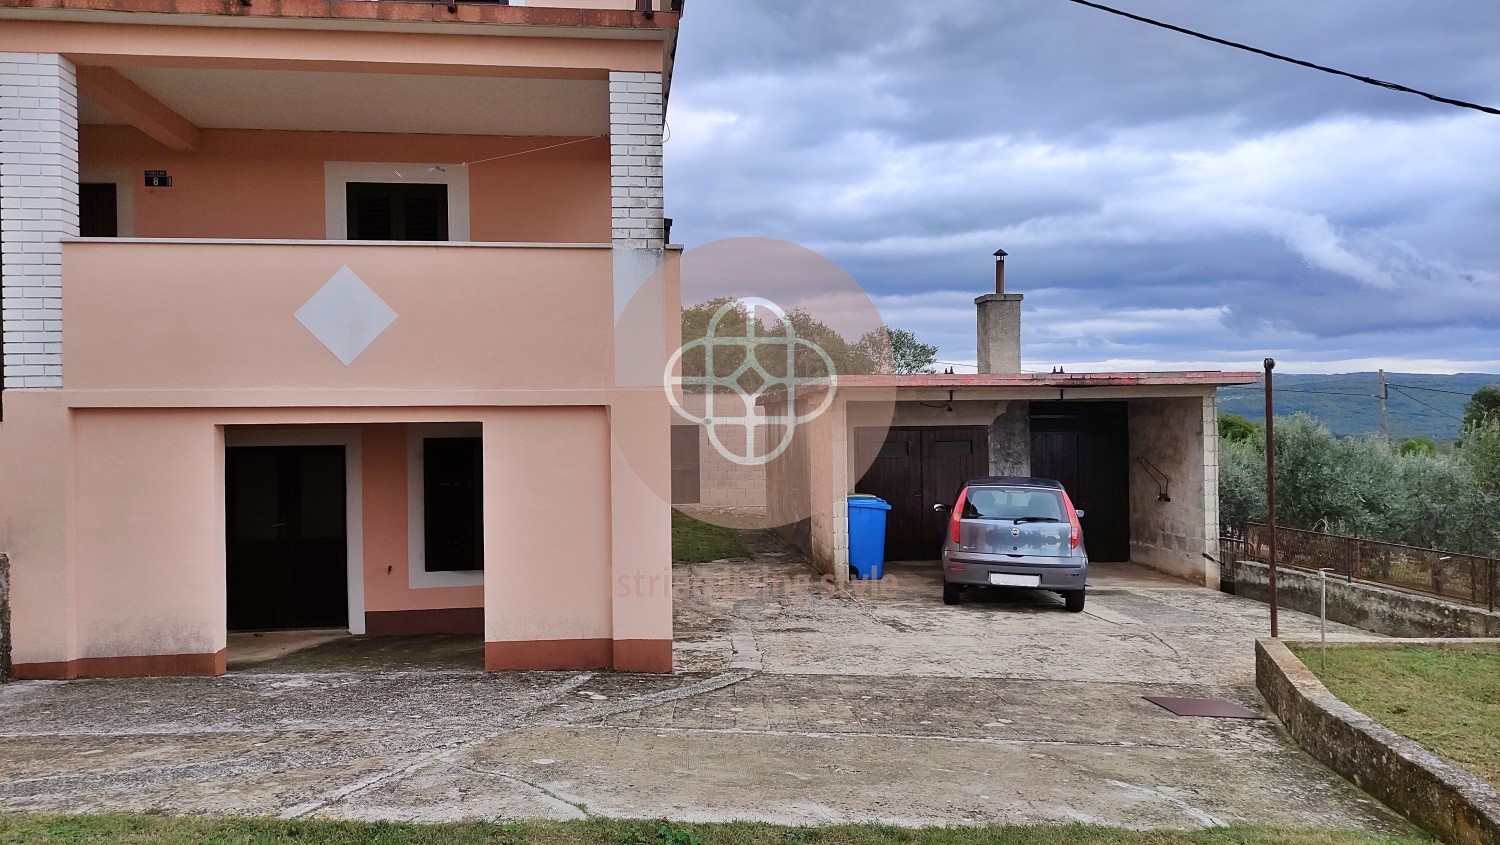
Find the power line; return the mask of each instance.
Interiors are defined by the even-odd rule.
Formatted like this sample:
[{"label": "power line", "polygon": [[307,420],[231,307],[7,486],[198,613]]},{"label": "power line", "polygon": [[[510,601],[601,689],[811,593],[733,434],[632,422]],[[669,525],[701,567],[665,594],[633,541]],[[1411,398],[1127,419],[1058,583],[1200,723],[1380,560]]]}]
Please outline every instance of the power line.
[{"label": "power line", "polygon": [[1388,385],[1397,388],[1407,398],[1439,414],[1463,423],[1463,419],[1436,407],[1412,395],[1401,389],[1399,385]]},{"label": "power line", "polygon": [[1279,54],[1152,19],[1086,0],[1067,0],[1074,3],[1182,34],[1315,70],[1348,78],[1361,82],[1390,90],[1417,95],[1436,102],[1496,115],[1500,115],[1500,109],[1445,97],[1394,83],[1371,78]]},{"label": "power line", "polygon": [[1411,385],[1403,385],[1391,383],[1388,386],[1414,390],[1420,390],[1469,397],[1473,396],[1471,392],[1463,392]]},{"label": "power line", "polygon": [[[1336,392],[1304,389],[1276,388],[1274,392],[1278,395],[1284,393],[1295,393],[1340,396],[1350,396],[1377,399],[1378,395],[1349,392]],[[1244,386],[1240,387],[1225,387],[1221,390],[1246,390],[1263,391],[1263,386]]]}]

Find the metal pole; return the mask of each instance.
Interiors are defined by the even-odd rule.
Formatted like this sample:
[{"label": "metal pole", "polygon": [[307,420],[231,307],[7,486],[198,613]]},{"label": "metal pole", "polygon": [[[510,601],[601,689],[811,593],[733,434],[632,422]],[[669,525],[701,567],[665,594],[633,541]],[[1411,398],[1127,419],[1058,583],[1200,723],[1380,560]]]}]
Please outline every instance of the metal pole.
[{"label": "metal pole", "polygon": [[1274,436],[1274,391],[1273,376],[1276,360],[1267,357],[1264,363],[1266,463],[1267,523],[1269,535],[1269,593],[1271,638],[1279,638],[1278,600],[1277,595],[1277,537],[1275,445]]},{"label": "metal pole", "polygon": [[1330,570],[1325,568],[1319,570],[1321,585],[1320,618],[1320,653],[1321,671],[1326,672],[1326,632],[1327,610],[1327,575]]},{"label": "metal pole", "polygon": [[1391,443],[1387,406],[1389,395],[1389,389],[1387,381],[1386,373],[1382,368],[1379,372],[1379,385],[1380,389],[1379,402],[1382,437],[1387,444]]}]

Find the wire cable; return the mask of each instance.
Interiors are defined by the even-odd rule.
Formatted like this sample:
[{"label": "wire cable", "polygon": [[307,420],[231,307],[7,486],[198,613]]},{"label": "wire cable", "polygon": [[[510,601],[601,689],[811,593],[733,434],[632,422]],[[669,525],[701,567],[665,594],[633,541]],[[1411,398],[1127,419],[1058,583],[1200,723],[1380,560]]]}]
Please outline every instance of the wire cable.
[{"label": "wire cable", "polygon": [[1408,393],[1395,385],[1388,385],[1396,388],[1407,398],[1439,414],[1463,423],[1463,419],[1448,412],[1438,408]]},{"label": "wire cable", "polygon": [[1388,382],[1388,386],[1412,390],[1418,390],[1462,396],[1468,397],[1472,397],[1472,392],[1463,392],[1411,385],[1396,384]]},{"label": "wire cable", "polygon": [[1500,116],[1500,109],[1437,95],[1395,83],[1380,80],[1325,66],[1202,33],[1100,4],[1091,0],[1067,0],[1073,3],[1085,6],[1160,28],[1307,68],[1352,79],[1367,84],[1399,92],[1413,94],[1436,102]]}]

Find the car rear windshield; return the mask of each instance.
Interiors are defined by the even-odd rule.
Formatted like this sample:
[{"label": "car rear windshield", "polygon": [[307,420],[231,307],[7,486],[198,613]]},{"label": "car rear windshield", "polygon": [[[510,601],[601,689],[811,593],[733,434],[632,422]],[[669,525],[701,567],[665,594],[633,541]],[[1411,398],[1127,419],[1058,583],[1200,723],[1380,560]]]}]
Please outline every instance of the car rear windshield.
[{"label": "car rear windshield", "polygon": [[975,487],[969,488],[961,518],[1007,520],[1023,519],[1063,521],[1066,517],[1061,491],[1030,488]]}]

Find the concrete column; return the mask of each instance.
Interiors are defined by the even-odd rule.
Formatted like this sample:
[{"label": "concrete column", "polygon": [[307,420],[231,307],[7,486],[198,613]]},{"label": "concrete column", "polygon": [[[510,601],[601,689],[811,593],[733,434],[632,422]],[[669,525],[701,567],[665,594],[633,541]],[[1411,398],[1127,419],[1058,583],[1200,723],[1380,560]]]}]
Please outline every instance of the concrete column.
[{"label": "concrete column", "polygon": [[1021,372],[1021,306],[1024,296],[1020,294],[997,294],[980,296],[975,302],[978,309],[978,369],[981,374],[1011,374]]},{"label": "concrete column", "polygon": [[57,54],[0,52],[0,222],[0,268],[3,272],[3,350],[6,388],[56,388],[62,386],[62,308],[61,239],[78,234],[78,106],[74,65]]}]

